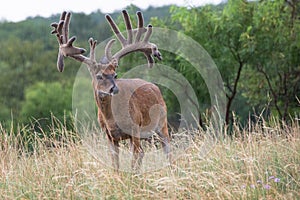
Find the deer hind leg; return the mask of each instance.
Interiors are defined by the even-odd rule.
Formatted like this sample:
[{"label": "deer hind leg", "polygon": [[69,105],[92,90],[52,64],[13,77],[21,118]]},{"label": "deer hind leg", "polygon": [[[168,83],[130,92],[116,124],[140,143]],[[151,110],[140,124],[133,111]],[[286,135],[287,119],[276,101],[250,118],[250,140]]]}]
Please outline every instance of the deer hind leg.
[{"label": "deer hind leg", "polygon": [[134,172],[135,172],[139,171],[142,163],[142,160],[144,156],[144,152],[141,146],[140,138],[134,137],[132,137],[131,140],[131,148],[133,155],[132,164],[131,162],[131,167],[133,171]]},{"label": "deer hind leg", "polygon": [[119,143],[120,142],[116,141],[110,139],[108,140],[109,142],[109,146],[111,154],[112,161],[112,165],[115,170],[119,170]]}]

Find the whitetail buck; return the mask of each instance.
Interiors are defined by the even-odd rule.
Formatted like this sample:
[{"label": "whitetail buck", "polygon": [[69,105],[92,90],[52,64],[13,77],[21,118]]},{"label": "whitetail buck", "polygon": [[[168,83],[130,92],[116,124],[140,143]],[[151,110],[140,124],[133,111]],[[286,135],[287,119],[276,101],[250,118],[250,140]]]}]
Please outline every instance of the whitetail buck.
[{"label": "whitetail buck", "polygon": [[149,42],[152,31],[152,26],[144,27],[144,20],[141,12],[137,12],[138,22],[137,30],[133,30],[128,13],[124,9],[123,15],[127,31],[127,40],[122,34],[112,18],[108,15],[105,16],[113,31],[123,47],[119,51],[112,55],[111,51],[112,45],[115,41],[114,39],[109,41],[105,48],[105,57],[99,62],[96,61],[95,54],[96,40],[89,39],[90,49],[90,57],[83,56],[85,49],[72,46],[75,40],[74,36],[69,39],[69,26],[71,17],[71,13],[63,12],[58,23],[52,23],[51,26],[54,27],[52,34],[56,34],[59,45],[59,50],[57,64],[58,70],[62,72],[64,67],[64,57],[70,57],[82,63],[86,64],[92,78],[92,84],[94,92],[94,96],[98,109],[98,120],[102,129],[106,132],[112,156],[112,162],[115,169],[119,169],[119,140],[130,139],[133,154],[132,165],[133,170],[139,169],[144,154],[141,145],[141,140],[150,134],[145,133],[156,132],[160,138],[164,152],[170,161],[170,139],[167,127],[167,112],[165,103],[158,87],[152,83],[139,79],[117,79],[116,69],[118,65],[120,58],[130,53],[137,51],[143,52],[148,61],[148,66],[152,67],[154,61],[153,56],[161,60],[161,55],[156,45]]}]

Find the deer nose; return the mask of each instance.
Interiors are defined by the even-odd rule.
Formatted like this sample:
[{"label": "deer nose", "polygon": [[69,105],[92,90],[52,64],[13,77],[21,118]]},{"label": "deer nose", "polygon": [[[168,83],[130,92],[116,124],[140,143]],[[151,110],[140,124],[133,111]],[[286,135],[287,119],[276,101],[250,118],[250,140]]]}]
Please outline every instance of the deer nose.
[{"label": "deer nose", "polygon": [[118,87],[115,85],[110,89],[110,94],[117,94],[119,91]]}]

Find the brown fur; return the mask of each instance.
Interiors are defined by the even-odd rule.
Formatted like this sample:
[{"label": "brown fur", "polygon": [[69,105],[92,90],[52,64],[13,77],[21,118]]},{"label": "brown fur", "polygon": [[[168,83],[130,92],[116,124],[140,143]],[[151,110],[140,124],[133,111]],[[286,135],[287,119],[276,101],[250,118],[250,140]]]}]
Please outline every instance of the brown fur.
[{"label": "brown fur", "polygon": [[98,108],[98,118],[101,128],[106,132],[112,153],[112,161],[115,169],[119,169],[119,140],[130,139],[133,153],[132,167],[133,171],[139,169],[143,156],[143,150],[140,144],[141,134],[155,132],[159,134],[164,151],[170,160],[170,139],[167,126],[167,109],[159,88],[153,84],[140,79],[117,79],[115,82],[120,91],[117,95],[111,96],[99,97],[96,92],[100,87],[95,87],[95,97]]}]

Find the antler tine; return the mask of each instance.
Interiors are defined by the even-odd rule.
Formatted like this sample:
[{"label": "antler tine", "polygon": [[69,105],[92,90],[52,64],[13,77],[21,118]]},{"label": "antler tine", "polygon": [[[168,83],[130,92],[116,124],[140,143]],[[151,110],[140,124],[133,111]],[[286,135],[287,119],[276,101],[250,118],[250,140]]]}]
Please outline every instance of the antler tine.
[{"label": "antler tine", "polygon": [[130,18],[127,11],[125,10],[122,11],[124,20],[126,25],[127,33],[127,44],[132,44],[132,34],[133,36],[132,31],[132,27],[131,23]]},{"label": "antler tine", "polygon": [[127,43],[125,38],[122,34],[112,18],[111,17],[111,16],[107,14],[106,17],[106,18],[110,25],[113,31],[117,37],[120,42],[122,46],[122,47],[126,46],[126,42]]},{"label": "antler tine", "polygon": [[65,13],[61,14],[65,16],[62,18],[65,18],[64,23],[62,29],[63,43],[67,43],[69,38],[69,26],[71,17],[71,13],[69,12],[68,11],[65,15]]},{"label": "antler tine", "polygon": [[61,20],[58,24],[57,31],[57,35],[58,33],[61,37],[62,35],[62,30],[64,26],[65,21],[63,20]]},{"label": "antler tine", "polygon": [[64,25],[65,21],[66,12],[65,11],[61,14],[60,19],[61,20],[57,23],[58,22],[51,23],[51,27],[53,27],[54,28],[51,33],[52,34],[57,34],[57,35],[59,39],[62,34],[62,29]]},{"label": "antler tine", "polygon": [[[59,46],[63,45],[63,41],[62,30],[64,24],[64,20],[66,15],[66,12],[63,12],[60,17],[60,19],[59,23],[57,23],[55,22],[50,25],[54,28],[51,33],[52,34],[56,34],[56,37],[59,44]],[[57,67],[58,71],[62,72],[64,68],[64,58],[63,54],[59,48],[59,50],[57,58]]]},{"label": "antler tine", "polygon": [[63,11],[60,17],[60,21],[64,21],[67,13],[66,11]]},{"label": "antler tine", "polygon": [[51,27],[55,28],[51,31],[51,34],[56,34],[57,32],[58,23],[54,22],[55,23],[51,23]]},{"label": "antler tine", "polygon": [[64,68],[64,57],[68,56],[73,58],[78,61],[86,63],[90,63],[90,59],[82,55],[86,50],[85,49],[73,46],[73,44],[76,39],[75,35],[74,37],[69,38],[69,28],[71,17],[71,13],[69,12],[65,12],[65,11],[61,14],[60,19],[61,20],[57,23],[55,22],[50,25],[54,28],[51,33],[56,34],[57,40],[59,44],[59,49],[57,61],[57,67],[60,72],[62,72]]},{"label": "antler tine", "polygon": [[[117,26],[109,15],[106,16],[106,17],[112,28],[114,32],[118,38],[122,45],[122,47],[126,47],[124,46],[128,45],[132,44],[133,40],[133,34],[131,21],[128,12],[125,10],[122,11],[124,20],[126,25],[127,33],[127,37],[128,35],[127,41],[124,37],[120,32]],[[112,60],[113,58],[111,51],[112,46],[116,40],[112,39],[107,44],[105,48],[105,55],[108,60]]]},{"label": "antler tine", "polygon": [[135,40],[135,42],[139,42],[142,34],[146,31],[144,27],[144,21],[142,13],[139,11],[136,13],[138,20],[138,25],[137,29],[138,28]]},{"label": "antler tine", "polygon": [[113,57],[111,51],[112,45],[114,44],[115,40],[116,39],[113,39],[109,41],[105,47],[105,56],[109,61],[113,59]]},{"label": "antler tine", "polygon": [[[148,25],[146,29],[144,26],[144,21],[143,16],[141,12],[136,13],[138,20],[138,29],[133,43],[133,32],[131,23],[130,18],[126,10],[122,10],[123,16],[126,26],[128,38],[126,40],[111,17],[108,15],[105,16],[115,34],[118,39],[121,43],[122,49],[120,50],[112,56],[111,50],[114,40],[109,41],[105,49],[105,55],[109,62],[118,64],[119,60],[124,56],[135,51],[139,51],[143,52],[147,59],[149,67],[152,67],[154,62],[153,56],[154,56],[161,60],[161,55],[156,46],[156,45],[149,42],[152,32],[152,25]],[[142,34],[146,32],[145,36],[141,41]]]},{"label": "antler tine", "polygon": [[95,49],[97,44],[97,40],[95,40],[92,38],[89,39],[90,47],[90,57],[91,61],[92,61],[96,62],[95,55]]},{"label": "antler tine", "polygon": [[146,34],[144,37],[143,41],[147,43],[148,42],[149,42],[150,37],[152,34],[152,25],[149,24],[148,27]]}]

